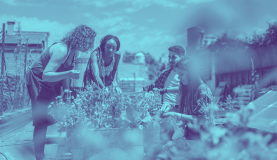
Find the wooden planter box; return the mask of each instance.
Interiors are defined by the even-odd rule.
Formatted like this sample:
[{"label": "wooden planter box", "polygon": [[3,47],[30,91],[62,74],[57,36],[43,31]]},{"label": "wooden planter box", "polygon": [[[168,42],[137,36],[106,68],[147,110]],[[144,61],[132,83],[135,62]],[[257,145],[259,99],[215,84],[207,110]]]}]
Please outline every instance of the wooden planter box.
[{"label": "wooden planter box", "polygon": [[70,135],[71,145],[72,160],[95,159],[102,159],[109,160],[124,159],[139,160],[143,159],[144,155],[143,139],[143,130],[135,128],[133,129],[125,129],[117,128],[105,129],[91,130],[85,129],[80,127],[80,128],[74,130]]}]

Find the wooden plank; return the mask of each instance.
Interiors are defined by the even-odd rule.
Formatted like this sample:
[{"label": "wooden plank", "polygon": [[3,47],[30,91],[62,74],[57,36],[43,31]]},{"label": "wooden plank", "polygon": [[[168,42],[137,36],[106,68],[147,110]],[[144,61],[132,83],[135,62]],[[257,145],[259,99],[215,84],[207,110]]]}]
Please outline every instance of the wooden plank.
[{"label": "wooden plank", "polygon": [[248,89],[250,89],[254,87],[254,85],[242,85],[241,88]]},{"label": "wooden plank", "polygon": [[237,101],[250,101],[250,97],[238,97],[234,99]]},{"label": "wooden plank", "polygon": [[228,82],[220,82],[218,86],[220,88],[225,88],[225,87],[227,83]]},{"label": "wooden plank", "polygon": [[222,94],[223,88],[219,88],[217,87],[214,92],[214,96],[220,96],[221,92]]},{"label": "wooden plank", "polygon": [[233,104],[236,105],[246,105],[251,101],[237,101]]},{"label": "wooden plank", "polygon": [[250,97],[252,93],[253,92],[246,92],[242,93],[238,93],[238,97]]}]

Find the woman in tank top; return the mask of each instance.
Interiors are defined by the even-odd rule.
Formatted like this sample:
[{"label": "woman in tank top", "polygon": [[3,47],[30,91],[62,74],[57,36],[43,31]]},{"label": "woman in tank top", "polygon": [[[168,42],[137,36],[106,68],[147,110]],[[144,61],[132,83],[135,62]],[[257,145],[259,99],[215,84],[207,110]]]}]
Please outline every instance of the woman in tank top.
[{"label": "woman in tank top", "polygon": [[48,107],[50,103],[55,101],[55,98],[61,94],[61,86],[64,90],[69,89],[70,79],[78,79],[79,77],[80,71],[72,70],[74,66],[74,60],[76,55],[79,51],[84,52],[88,52],[92,50],[96,33],[93,29],[84,25],[81,25],[68,32],[64,38],[59,43],[55,43],[50,46],[43,51],[38,59],[34,61],[27,73],[26,77],[28,90],[31,100],[32,114],[34,129],[33,139],[34,143],[35,155],[37,160],[44,159],[44,149],[46,137],[47,126],[54,124],[55,122],[54,118],[48,114]]},{"label": "woman in tank top", "polygon": [[[116,82],[115,79],[116,74],[121,55],[119,51],[120,47],[120,43],[119,39],[115,36],[111,35],[107,35],[101,39],[100,46],[93,51],[90,57],[84,78],[84,83],[85,87],[89,84],[95,83],[100,88],[106,87],[111,85]],[[117,92],[121,93],[121,89],[118,87],[116,88]]]}]

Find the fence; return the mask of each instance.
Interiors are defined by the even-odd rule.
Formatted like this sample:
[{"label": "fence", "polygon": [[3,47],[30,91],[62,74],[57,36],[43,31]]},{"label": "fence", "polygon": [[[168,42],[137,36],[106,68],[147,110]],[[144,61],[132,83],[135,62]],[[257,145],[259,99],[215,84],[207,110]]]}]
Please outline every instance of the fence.
[{"label": "fence", "polygon": [[[218,86],[220,82],[227,82],[229,85],[231,90],[233,90],[233,88],[239,86],[239,85],[243,85],[252,84],[251,74],[251,70],[247,71],[243,71],[230,73],[216,74],[216,86]],[[268,68],[256,69],[256,71],[259,76],[259,80],[262,82],[266,81],[268,82],[264,84],[269,84],[274,82],[277,78],[276,74],[270,74],[272,71],[273,73],[276,68],[277,70],[277,67],[266,67]],[[263,85],[259,87],[266,87]]]},{"label": "fence", "polygon": [[148,82],[143,78],[123,78],[119,80],[119,87],[121,88],[122,92],[138,92],[142,91],[144,86],[148,84]]}]

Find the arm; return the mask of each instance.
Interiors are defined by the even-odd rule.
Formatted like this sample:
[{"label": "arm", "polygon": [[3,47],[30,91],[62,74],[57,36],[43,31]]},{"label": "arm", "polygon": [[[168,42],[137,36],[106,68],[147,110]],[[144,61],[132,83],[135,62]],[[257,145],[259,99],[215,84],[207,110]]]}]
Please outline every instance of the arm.
[{"label": "arm", "polygon": [[193,115],[188,115],[179,113],[169,112],[163,115],[171,116],[175,117],[184,121],[187,121],[196,123],[200,125],[207,125],[212,124],[212,117],[211,115],[213,111],[210,109],[210,105],[212,101],[212,95],[210,90],[211,89],[202,87],[199,91],[198,89],[197,101],[197,105],[193,111]]},{"label": "arm", "polygon": [[122,93],[122,91],[117,82],[118,82],[118,66],[120,61],[121,55],[121,53],[120,52],[116,52],[115,54],[117,62],[115,68],[116,69],[113,81],[113,83],[116,87],[116,92],[118,93]]},{"label": "arm", "polygon": [[160,73],[158,77],[154,82],[154,83],[149,85],[145,87],[143,87],[143,90],[148,92],[153,90],[154,87],[155,89],[155,85],[157,82],[161,77],[162,73]]},{"label": "arm", "polygon": [[97,60],[97,58],[96,53],[98,52],[93,52],[91,55],[91,63],[92,61],[91,67],[93,71],[93,73],[95,77],[97,82],[100,86],[100,88],[104,88],[105,87],[103,83],[101,78],[100,77],[99,68]]},{"label": "arm", "polygon": [[175,116],[179,119],[183,121],[193,122],[193,123],[197,124],[204,125],[206,121],[205,116],[193,115],[188,115],[179,113],[175,113]]},{"label": "arm", "polygon": [[63,99],[65,103],[68,97],[68,93],[70,90],[70,79],[69,78],[65,78],[67,79],[62,80],[62,88],[63,88],[61,92],[61,96]]},{"label": "arm", "polygon": [[168,94],[169,93],[179,93],[179,87],[173,87],[169,88],[166,88]]},{"label": "arm", "polygon": [[57,70],[65,60],[67,55],[67,50],[66,48],[58,44],[51,47],[53,51],[53,52],[49,61],[45,69],[44,70],[42,77],[43,80],[47,82],[54,82],[62,80],[68,77],[70,77],[70,71],[60,72],[56,72]]},{"label": "arm", "polygon": [[114,69],[116,70],[114,76],[113,83],[116,83],[117,85],[118,77],[118,66],[121,58],[121,54],[118,50],[116,53],[115,51],[115,59],[116,61],[114,65],[115,65]]},{"label": "arm", "polygon": [[62,81],[63,91],[71,89],[70,88],[70,78],[67,78]]},{"label": "arm", "polygon": [[154,91],[158,91],[160,94],[171,93],[179,93],[179,87],[173,87],[169,88],[162,88],[164,89],[153,88]]}]

